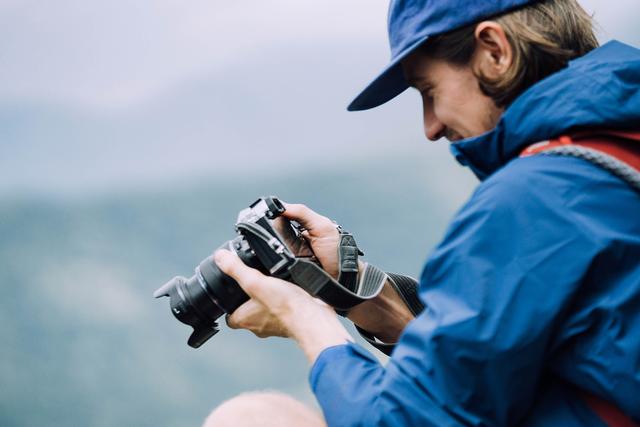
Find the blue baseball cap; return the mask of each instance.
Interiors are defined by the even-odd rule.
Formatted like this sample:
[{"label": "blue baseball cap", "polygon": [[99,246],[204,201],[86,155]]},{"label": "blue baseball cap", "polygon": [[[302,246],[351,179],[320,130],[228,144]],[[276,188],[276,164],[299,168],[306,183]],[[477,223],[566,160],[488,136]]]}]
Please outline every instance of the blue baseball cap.
[{"label": "blue baseball cap", "polygon": [[348,111],[356,111],[370,109],[385,103],[401,93],[409,87],[404,77],[400,62],[431,37],[448,32],[537,1],[535,0],[391,0],[389,8],[388,30],[391,53],[391,61],[378,77],[371,82],[348,106]]}]

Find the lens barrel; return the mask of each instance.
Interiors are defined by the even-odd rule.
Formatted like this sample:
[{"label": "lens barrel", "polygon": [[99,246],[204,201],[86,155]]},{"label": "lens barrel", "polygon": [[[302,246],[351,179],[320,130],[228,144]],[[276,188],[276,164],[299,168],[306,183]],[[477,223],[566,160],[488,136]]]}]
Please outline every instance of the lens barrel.
[{"label": "lens barrel", "polygon": [[[211,255],[203,260],[195,270],[195,274],[191,278],[175,277],[160,288],[154,293],[154,297],[159,298],[165,296],[170,297],[170,308],[175,317],[181,322],[193,327],[194,331],[187,342],[192,347],[197,348],[218,332],[217,319],[226,313],[231,313],[250,298],[231,277],[223,273],[217,266]],[[255,265],[256,261],[244,239],[240,236],[222,245],[221,249],[231,250],[237,253],[246,265]]]}]

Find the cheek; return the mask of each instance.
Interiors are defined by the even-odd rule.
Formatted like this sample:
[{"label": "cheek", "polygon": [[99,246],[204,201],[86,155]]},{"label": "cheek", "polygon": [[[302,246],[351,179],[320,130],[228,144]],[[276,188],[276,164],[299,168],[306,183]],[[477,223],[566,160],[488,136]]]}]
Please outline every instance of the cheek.
[{"label": "cheek", "polygon": [[463,130],[464,119],[468,114],[468,110],[470,107],[464,98],[455,97],[456,93],[444,94],[435,96],[433,102],[433,112],[441,123],[459,133]]},{"label": "cheek", "polygon": [[479,135],[494,128],[495,124],[496,108],[491,99],[483,94],[475,80],[466,80],[461,84],[451,88],[449,102],[444,105],[442,114],[445,115],[451,128],[466,138]]}]

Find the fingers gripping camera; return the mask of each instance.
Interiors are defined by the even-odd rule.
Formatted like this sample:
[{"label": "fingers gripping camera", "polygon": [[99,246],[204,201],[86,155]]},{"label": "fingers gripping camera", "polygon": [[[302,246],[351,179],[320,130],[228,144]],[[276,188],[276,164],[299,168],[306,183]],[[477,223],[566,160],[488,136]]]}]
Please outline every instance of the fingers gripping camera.
[{"label": "fingers gripping camera", "polygon": [[[235,228],[238,236],[219,247],[235,252],[245,264],[265,274],[293,282],[313,296],[321,299],[342,314],[360,303],[375,297],[382,289],[387,278],[386,273],[368,264],[362,274],[358,275],[358,255],[362,254],[357,247],[354,237],[337,226],[341,235],[339,249],[339,277],[337,281],[323,270],[301,232],[301,227],[281,215],[285,210],[283,205],[275,196],[261,198],[239,213]],[[222,315],[231,313],[249,298],[235,280],[220,271],[210,255],[195,268],[195,274],[190,278],[176,276],[156,291],[153,297],[169,296],[171,311],[179,321],[194,328],[187,344],[196,349],[219,331],[217,321]]]}]

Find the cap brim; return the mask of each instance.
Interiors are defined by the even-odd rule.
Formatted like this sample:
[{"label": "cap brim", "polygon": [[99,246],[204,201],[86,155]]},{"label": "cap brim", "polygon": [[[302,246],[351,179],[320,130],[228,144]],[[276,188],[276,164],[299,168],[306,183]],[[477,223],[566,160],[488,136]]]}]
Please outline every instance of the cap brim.
[{"label": "cap brim", "polygon": [[382,72],[379,76],[370,83],[347,107],[347,111],[359,111],[374,108],[387,102],[406,90],[409,86],[405,79],[401,65],[401,61],[414,51],[420,45],[430,37],[426,36],[413,44],[400,53]]}]

